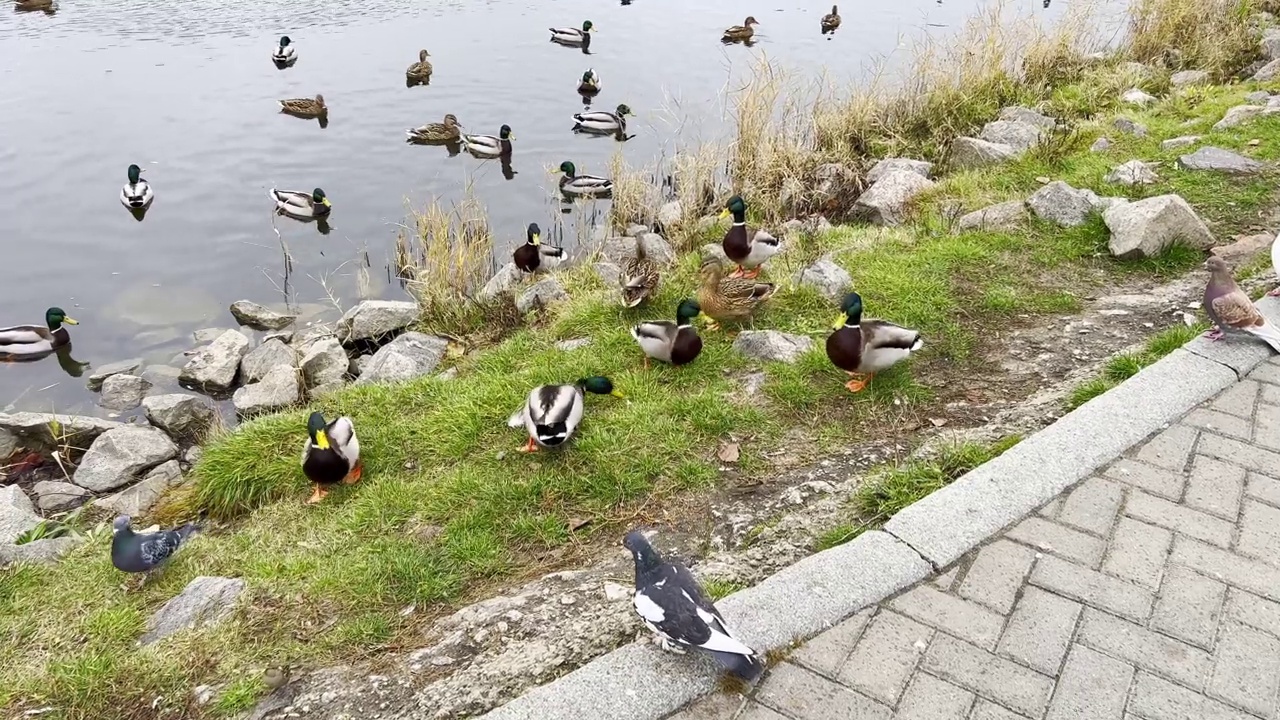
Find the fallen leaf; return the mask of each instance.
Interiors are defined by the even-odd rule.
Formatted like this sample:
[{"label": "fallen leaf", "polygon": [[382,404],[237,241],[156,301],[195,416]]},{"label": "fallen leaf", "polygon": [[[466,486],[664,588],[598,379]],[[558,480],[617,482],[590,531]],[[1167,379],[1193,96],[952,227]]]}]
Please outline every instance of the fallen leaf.
[{"label": "fallen leaf", "polygon": [[590,518],[571,518],[568,523],[569,531],[577,531],[590,525],[594,520]]},{"label": "fallen leaf", "polygon": [[935,427],[941,427],[945,426],[948,422],[948,420],[944,418],[930,418],[930,423]]},{"label": "fallen leaf", "polygon": [[1261,140],[1259,139],[1252,139],[1247,142],[1248,147],[1249,146],[1257,146],[1261,144]]},{"label": "fallen leaf", "polygon": [[735,463],[739,460],[740,454],[740,447],[738,443],[731,442],[722,444],[716,456],[723,462],[728,463]]},{"label": "fallen leaf", "polygon": [[1034,179],[1038,182],[1042,184],[1047,184],[1052,181],[1049,177],[1043,176],[1039,176]]}]

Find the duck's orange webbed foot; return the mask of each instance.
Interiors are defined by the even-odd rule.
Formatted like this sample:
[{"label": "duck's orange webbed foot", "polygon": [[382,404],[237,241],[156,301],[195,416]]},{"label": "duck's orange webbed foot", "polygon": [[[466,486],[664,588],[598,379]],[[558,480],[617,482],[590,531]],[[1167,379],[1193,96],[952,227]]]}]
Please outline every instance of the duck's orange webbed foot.
[{"label": "duck's orange webbed foot", "polygon": [[537,452],[538,448],[534,439],[530,437],[525,445],[519,448],[518,447],[518,452],[527,453]]},{"label": "duck's orange webbed foot", "polygon": [[853,373],[849,373],[851,380],[844,385],[849,391],[855,393],[864,389],[871,380],[873,376],[871,374]]},{"label": "duck's orange webbed foot", "polygon": [[319,485],[313,485],[313,492],[306,502],[309,505],[315,505],[322,501],[327,496],[328,491],[323,488]]},{"label": "duck's orange webbed foot", "polygon": [[362,469],[363,465],[362,461],[357,461],[356,465],[348,474],[344,479],[342,483],[349,485],[357,483],[362,478]]}]

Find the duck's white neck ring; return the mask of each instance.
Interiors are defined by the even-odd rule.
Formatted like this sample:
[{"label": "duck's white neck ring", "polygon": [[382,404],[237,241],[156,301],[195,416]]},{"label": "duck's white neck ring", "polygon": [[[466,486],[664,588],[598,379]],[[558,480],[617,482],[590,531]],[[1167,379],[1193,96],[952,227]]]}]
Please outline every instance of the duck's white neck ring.
[{"label": "duck's white neck ring", "polygon": [[843,327],[847,329],[860,329],[860,322],[850,322],[846,321],[845,325]]},{"label": "duck's white neck ring", "polygon": [[744,221],[737,221],[733,222],[733,227],[740,227],[745,226],[746,223],[744,219]]}]

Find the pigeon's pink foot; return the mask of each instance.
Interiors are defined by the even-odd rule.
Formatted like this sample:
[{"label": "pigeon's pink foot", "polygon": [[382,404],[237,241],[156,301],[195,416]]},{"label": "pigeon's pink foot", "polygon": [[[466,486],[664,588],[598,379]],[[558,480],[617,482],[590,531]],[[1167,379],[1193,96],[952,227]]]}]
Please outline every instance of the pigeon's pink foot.
[{"label": "pigeon's pink foot", "polygon": [[1215,328],[1206,332],[1203,336],[1212,341],[1220,341],[1224,337],[1224,333],[1219,329]]},{"label": "pigeon's pink foot", "polygon": [[1275,296],[1280,296],[1280,286],[1265,294],[1268,296],[1277,297]]}]

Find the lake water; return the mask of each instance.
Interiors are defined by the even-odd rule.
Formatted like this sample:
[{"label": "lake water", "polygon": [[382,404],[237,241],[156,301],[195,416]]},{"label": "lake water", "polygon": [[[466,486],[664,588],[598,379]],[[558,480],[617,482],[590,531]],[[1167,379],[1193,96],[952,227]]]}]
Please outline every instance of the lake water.
[{"label": "lake water", "polygon": [[[576,83],[589,66],[599,73],[604,88],[592,108],[608,109],[625,102],[635,111],[623,151],[631,164],[647,164],[679,139],[715,138],[725,117],[723,91],[747,73],[762,53],[788,68],[840,79],[861,77],[869,62],[922,31],[950,35],[981,6],[979,0],[860,0],[842,7],[843,27],[830,38],[819,34],[819,19],[831,6],[821,0],[774,0],[758,5],[734,0],[554,0],[431,0],[231,1],[59,0],[56,14],[0,10],[0,325],[40,322],[48,306],[59,305],[82,323],[72,329],[74,360],[99,365],[133,356],[177,368],[198,327],[235,326],[226,308],[235,299],[297,304],[309,316],[330,308],[329,294],[347,307],[365,295],[397,298],[403,292],[386,278],[395,236],[408,204],[460,200],[468,183],[487,208],[500,243],[520,242],[527,222],[551,226],[576,220],[557,216],[548,169],[569,158],[581,172],[604,174],[618,145],[613,139],[574,136],[571,115],[584,107]],[[0,407],[104,414],[81,379],[71,378],[53,357],[34,363],[0,364]],[[404,143],[404,128],[438,120],[453,112],[470,132],[494,134],[504,122],[515,130],[514,178],[505,179],[498,163]],[[325,189],[333,204],[329,233],[281,217],[274,220],[294,259],[287,287],[267,189]],[[130,162],[142,166],[157,198],[140,223],[117,202]],[[276,99],[321,94],[330,108],[328,126],[279,114]],[[548,27],[577,26],[589,18],[598,29],[588,54],[549,43]],[[751,14],[760,21],[754,47],[721,45],[720,32]],[[404,71],[426,47],[436,70],[429,86],[406,88]],[[291,36],[300,60],[281,72],[268,59],[282,33]],[[1053,17],[1065,3],[1043,10],[1040,0],[1017,0],[1018,9]],[[356,281],[366,256],[370,283]]]}]

